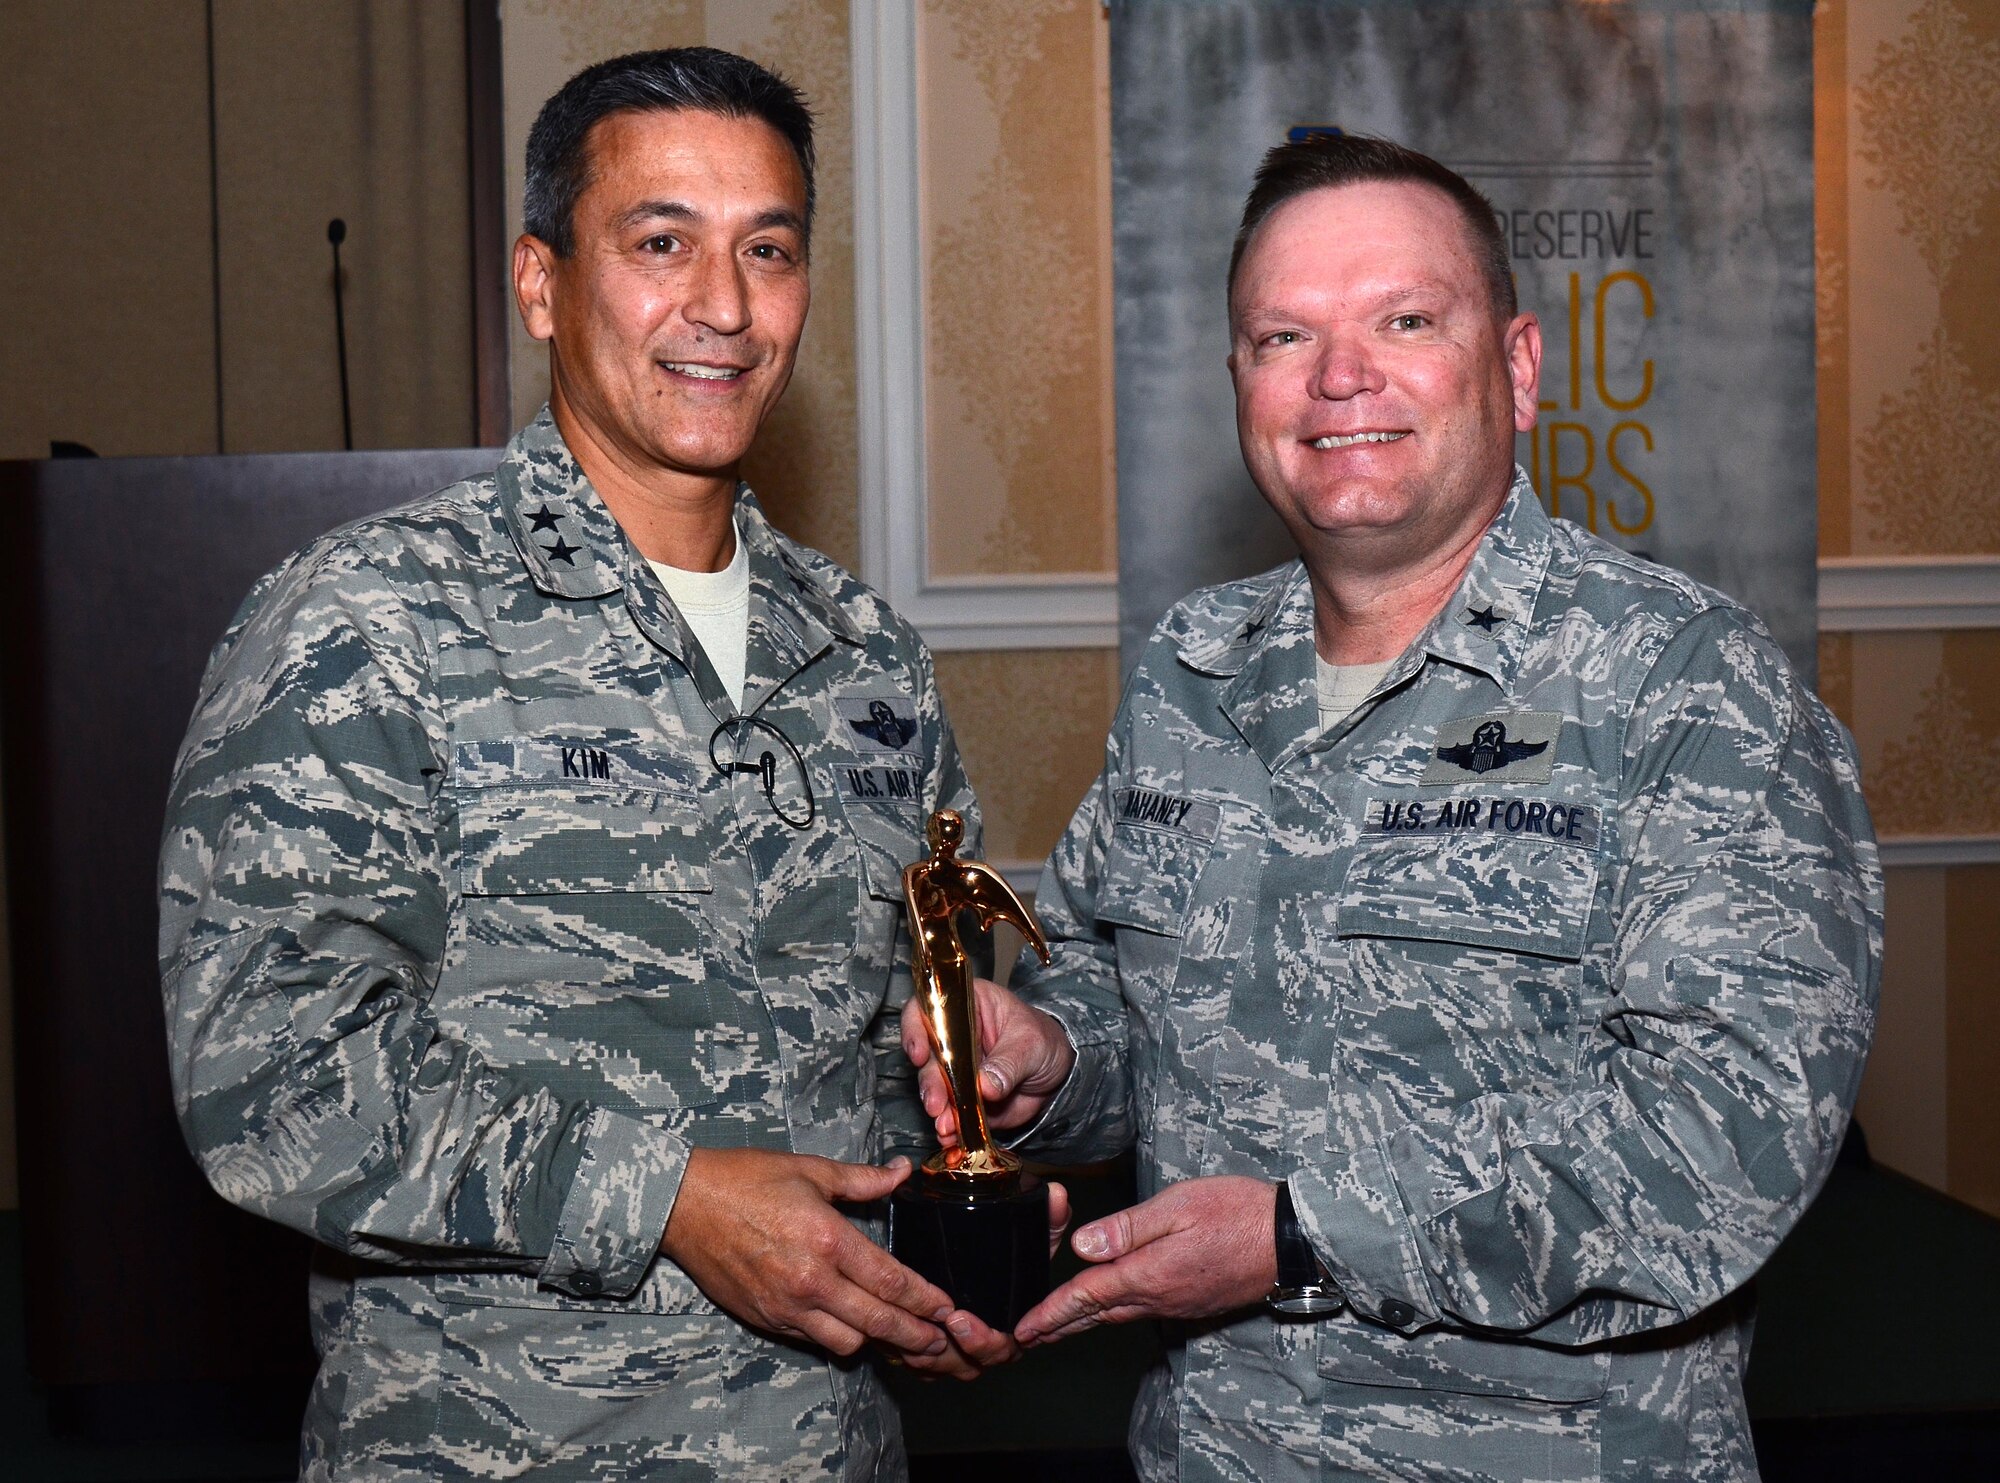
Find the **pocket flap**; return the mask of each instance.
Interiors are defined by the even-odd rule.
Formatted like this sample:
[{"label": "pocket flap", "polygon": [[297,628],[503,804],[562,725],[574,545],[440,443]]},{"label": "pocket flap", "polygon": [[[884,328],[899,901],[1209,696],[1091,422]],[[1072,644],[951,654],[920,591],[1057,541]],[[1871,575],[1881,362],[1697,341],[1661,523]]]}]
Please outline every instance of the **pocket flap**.
[{"label": "pocket flap", "polygon": [[1596,854],[1570,844],[1532,838],[1494,835],[1427,836],[1365,840],[1352,856],[1338,907],[1335,929],[1340,936],[1378,936],[1466,944],[1575,961],[1583,951],[1598,874]]},{"label": "pocket flap", "polygon": [[1350,1319],[1320,1324],[1318,1366],[1320,1376],[1352,1383],[1527,1399],[1559,1404],[1579,1404],[1602,1399],[1609,1381],[1609,1354],[1601,1350],[1585,1351],[1439,1329],[1406,1338]]},{"label": "pocket flap", "polygon": [[596,788],[581,792],[544,782],[471,790],[458,795],[461,891],[472,897],[602,892],[708,892],[711,888],[709,869],[700,860],[701,813],[691,797],[634,789]]}]

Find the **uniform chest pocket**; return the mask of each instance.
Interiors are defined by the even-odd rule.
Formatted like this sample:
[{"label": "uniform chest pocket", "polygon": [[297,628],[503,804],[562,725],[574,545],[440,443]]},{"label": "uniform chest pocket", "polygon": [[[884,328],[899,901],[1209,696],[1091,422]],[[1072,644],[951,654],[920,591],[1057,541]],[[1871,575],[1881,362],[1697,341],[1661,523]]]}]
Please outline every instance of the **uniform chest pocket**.
[{"label": "uniform chest pocket", "polygon": [[1479,946],[1573,961],[1583,952],[1599,867],[1594,852],[1556,841],[1504,836],[1417,837],[1364,840],[1351,859],[1338,905],[1335,931],[1342,937],[1377,936]]},{"label": "uniform chest pocket", "polygon": [[1448,1114],[1449,1108],[1489,1092],[1552,1089],[1572,1070],[1581,1049],[1584,952],[1599,870],[1594,852],[1554,841],[1479,835],[1365,840],[1353,856],[1336,904],[1327,978],[1341,987],[1336,1037],[1346,1075],[1338,1078],[1334,1114],[1340,1137],[1373,1137],[1408,1120]]},{"label": "uniform chest pocket", "polygon": [[433,1005],[444,1033],[466,1041],[495,1067],[517,1071],[564,1094],[631,1110],[694,1107],[717,1098],[716,1043],[731,998],[713,985],[706,967],[704,905],[712,886],[701,848],[702,816],[693,796],[662,788],[586,786],[542,780],[455,789],[460,910]]},{"label": "uniform chest pocket", "polygon": [[904,898],[903,873],[907,866],[925,857],[928,847],[923,834],[924,817],[916,806],[877,805],[848,801],[844,807],[844,821],[856,847],[860,889],[866,897],[901,907]]}]

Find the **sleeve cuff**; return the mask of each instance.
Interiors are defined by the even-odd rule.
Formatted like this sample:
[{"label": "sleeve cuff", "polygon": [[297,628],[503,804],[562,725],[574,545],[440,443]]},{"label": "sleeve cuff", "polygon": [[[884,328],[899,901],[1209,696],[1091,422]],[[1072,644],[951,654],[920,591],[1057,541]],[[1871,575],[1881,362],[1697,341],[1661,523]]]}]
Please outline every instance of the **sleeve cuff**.
[{"label": "sleeve cuff", "polygon": [[1288,1179],[1296,1213],[1319,1259],[1357,1312],[1404,1333],[1438,1324],[1442,1318],[1424,1270],[1415,1234],[1385,1155],[1379,1147],[1370,1144],[1322,1168],[1301,1169]]},{"label": "sleeve cuff", "polygon": [[629,1116],[597,1108],[589,1116],[576,1171],[563,1204],[549,1258],[537,1275],[540,1282],[582,1297],[626,1297],[637,1288],[656,1256],[691,1151],[685,1141]]},{"label": "sleeve cuff", "polygon": [[1103,1043],[1079,1044],[1076,1030],[1059,1011],[1038,1005],[1057,1022],[1072,1047],[1074,1062],[1068,1077],[1034,1121],[1007,1140],[1006,1146],[1045,1157],[1086,1160],[1116,1156],[1134,1142],[1122,1049]]}]

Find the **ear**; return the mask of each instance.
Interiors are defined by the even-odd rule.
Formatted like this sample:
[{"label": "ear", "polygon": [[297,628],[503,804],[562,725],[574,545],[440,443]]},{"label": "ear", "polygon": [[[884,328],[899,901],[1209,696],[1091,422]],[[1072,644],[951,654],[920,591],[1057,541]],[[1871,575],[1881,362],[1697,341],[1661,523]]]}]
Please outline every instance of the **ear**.
[{"label": "ear", "polygon": [[558,259],[549,244],[529,234],[524,234],[514,243],[513,280],[517,309],[527,332],[537,340],[550,340],[554,332],[554,308]]},{"label": "ear", "polygon": [[1527,432],[1535,427],[1538,416],[1539,375],[1542,357],[1542,341],[1538,319],[1532,312],[1516,315],[1503,332],[1503,349],[1507,362],[1511,385],[1515,428],[1517,432]]}]

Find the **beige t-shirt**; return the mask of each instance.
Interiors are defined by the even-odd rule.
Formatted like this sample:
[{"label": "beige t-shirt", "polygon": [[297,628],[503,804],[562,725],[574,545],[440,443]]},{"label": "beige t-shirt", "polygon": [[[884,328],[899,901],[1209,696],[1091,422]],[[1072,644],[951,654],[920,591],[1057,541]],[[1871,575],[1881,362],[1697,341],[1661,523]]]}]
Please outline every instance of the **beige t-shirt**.
[{"label": "beige t-shirt", "polygon": [[749,588],[747,554],[739,532],[734,531],[734,553],[729,565],[721,572],[697,572],[648,561],[692,631],[731,700],[740,707],[745,679]]},{"label": "beige t-shirt", "polygon": [[1346,718],[1368,695],[1395,661],[1391,659],[1372,664],[1336,666],[1315,654],[1319,713],[1322,730],[1329,728]]}]

